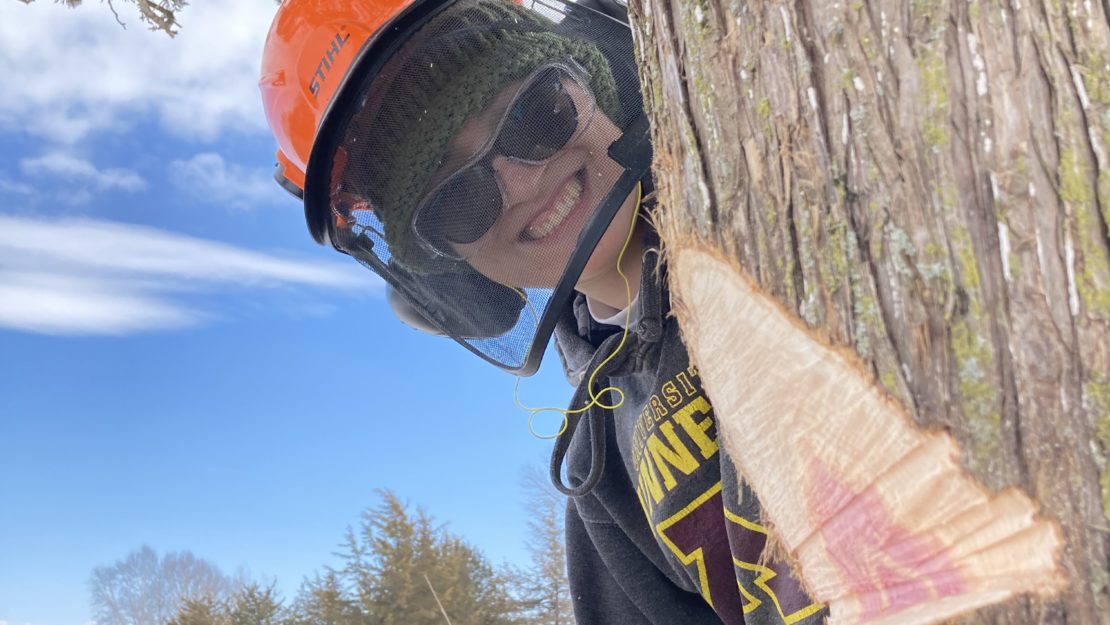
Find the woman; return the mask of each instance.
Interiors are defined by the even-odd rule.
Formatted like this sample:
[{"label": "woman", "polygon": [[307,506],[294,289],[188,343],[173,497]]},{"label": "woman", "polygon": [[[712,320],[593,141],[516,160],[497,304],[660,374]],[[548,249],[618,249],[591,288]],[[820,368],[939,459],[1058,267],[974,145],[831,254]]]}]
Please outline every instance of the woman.
[{"label": "woman", "polygon": [[569,497],[567,521],[568,570],[578,624],[810,623],[824,618],[783,565],[765,561],[766,530],[759,525],[759,502],[737,481],[731,462],[717,445],[713,414],[669,310],[655,234],[644,218],[650,153],[629,32],[620,10],[552,2],[527,6],[501,0],[379,0],[342,6],[320,0],[289,0],[282,6],[266,45],[262,85],[268,117],[279,144],[279,181],[303,198],[312,236],[361,261],[391,284],[395,309],[406,322],[453,338],[487,360],[517,374],[533,372],[553,331],[568,379],[578,387],[551,462],[554,482]]}]

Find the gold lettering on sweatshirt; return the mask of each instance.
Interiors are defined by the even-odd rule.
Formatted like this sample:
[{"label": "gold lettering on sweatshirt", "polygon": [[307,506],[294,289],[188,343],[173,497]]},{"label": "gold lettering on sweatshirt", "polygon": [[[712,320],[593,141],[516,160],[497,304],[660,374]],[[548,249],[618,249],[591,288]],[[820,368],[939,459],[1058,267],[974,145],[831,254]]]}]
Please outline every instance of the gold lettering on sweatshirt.
[{"label": "gold lettering on sweatshirt", "polygon": [[650,405],[655,415],[655,421],[657,421],[668,414],[668,410],[664,405],[658,394],[653,394],[650,399]]},{"label": "gold lettering on sweatshirt", "polygon": [[672,408],[676,408],[682,401],[682,397],[673,381],[669,381],[662,385],[662,392],[668,404]]},{"label": "gold lettering on sweatshirt", "polygon": [[[713,425],[713,420],[709,415],[711,407],[708,401],[702,396],[698,396],[690,403],[680,410],[676,412],[673,418],[685,431],[700,451],[704,459],[709,459],[718,452],[718,446],[716,440],[709,437],[706,433]],[[700,421],[694,421],[694,413],[706,416]]]},{"label": "gold lettering on sweatshirt", "polygon": [[649,520],[654,523],[655,508],[669,492],[677,487],[684,476],[693,474],[701,465],[715,457],[719,453],[711,404],[696,386],[697,370],[691,366],[663,383],[648,399],[634,425],[631,435],[632,459],[636,472],[635,478],[637,495]]},{"label": "gold lettering on sweatshirt", "polygon": [[681,372],[677,374],[676,379],[681,383],[684,390],[688,395],[694,393],[695,390],[690,381],[686,373]]},{"label": "gold lettering on sweatshirt", "polygon": [[647,446],[655,468],[662,476],[664,485],[668,491],[673,489],[677,483],[670,468],[672,466],[688,476],[700,465],[675,432],[674,424],[668,421],[662,424],[659,429],[666,439],[666,443],[660,440],[656,432],[649,436]]}]

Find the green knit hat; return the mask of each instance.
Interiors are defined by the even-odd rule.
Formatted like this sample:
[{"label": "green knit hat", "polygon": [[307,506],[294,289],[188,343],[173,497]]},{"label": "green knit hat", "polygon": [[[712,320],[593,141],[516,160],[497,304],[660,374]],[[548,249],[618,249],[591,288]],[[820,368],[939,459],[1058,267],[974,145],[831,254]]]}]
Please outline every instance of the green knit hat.
[{"label": "green knit hat", "polygon": [[450,143],[468,119],[484,110],[507,84],[525,77],[544,64],[572,61],[587,71],[590,88],[599,108],[613,120],[621,120],[616,86],[608,61],[593,43],[552,32],[556,24],[541,15],[505,0],[464,0],[435,16],[395,54],[369,88],[369,104],[354,114],[342,143],[350,155],[350,166],[339,183],[348,191],[370,198],[382,223],[393,260],[418,273],[458,270],[457,262],[435,257],[419,246],[411,227],[413,212],[427,190],[429,179],[442,164]]}]

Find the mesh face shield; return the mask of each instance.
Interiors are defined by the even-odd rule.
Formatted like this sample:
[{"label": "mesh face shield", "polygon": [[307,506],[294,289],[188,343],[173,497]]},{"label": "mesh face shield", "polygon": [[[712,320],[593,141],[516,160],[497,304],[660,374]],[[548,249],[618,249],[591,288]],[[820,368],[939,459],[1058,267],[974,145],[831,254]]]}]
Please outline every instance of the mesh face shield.
[{"label": "mesh face shield", "polygon": [[327,212],[328,241],[383,277],[408,304],[439,330],[499,367],[521,374],[535,371],[555,323],[581,276],[615,270],[618,253],[637,210],[636,185],[646,173],[650,158],[629,29],[608,16],[569,3],[519,4],[498,0],[460,0],[420,20],[384,54],[377,50],[359,62],[321,135],[326,142],[310,164],[310,192]]}]

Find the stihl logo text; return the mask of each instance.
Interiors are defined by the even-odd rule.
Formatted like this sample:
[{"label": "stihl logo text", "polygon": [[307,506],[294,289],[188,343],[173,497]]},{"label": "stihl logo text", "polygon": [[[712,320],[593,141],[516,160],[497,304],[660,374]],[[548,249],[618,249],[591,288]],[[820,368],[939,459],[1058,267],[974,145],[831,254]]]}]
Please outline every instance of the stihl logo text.
[{"label": "stihl logo text", "polygon": [[336,33],[335,37],[330,46],[326,51],[316,69],[310,81],[309,86],[310,91],[314,97],[318,96],[321,89],[322,85],[326,80],[334,62],[338,57],[341,50],[344,46],[349,38],[350,34],[341,35],[340,33]]}]

